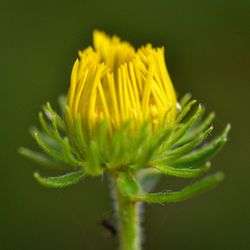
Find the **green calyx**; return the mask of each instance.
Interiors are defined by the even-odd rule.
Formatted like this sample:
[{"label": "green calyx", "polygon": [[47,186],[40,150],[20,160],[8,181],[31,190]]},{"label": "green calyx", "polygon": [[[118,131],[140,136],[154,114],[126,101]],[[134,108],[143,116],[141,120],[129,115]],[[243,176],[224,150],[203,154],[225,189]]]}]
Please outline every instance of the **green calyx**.
[{"label": "green calyx", "polygon": [[64,171],[63,176],[53,177],[42,177],[36,172],[34,176],[39,183],[49,188],[63,188],[77,183],[89,176],[99,176],[106,173],[116,180],[121,193],[130,200],[151,203],[176,202],[190,198],[211,188],[223,180],[223,174],[219,173],[204,178],[189,186],[177,192],[149,193],[160,177],[168,175],[180,178],[196,178],[207,172],[211,168],[210,160],[223,147],[227,140],[230,125],[227,125],[220,135],[208,143],[206,140],[210,135],[213,128],[210,124],[214,118],[214,112],[203,119],[204,109],[201,105],[196,105],[196,101],[190,101],[190,96],[186,94],[180,102],[182,110],[176,118],[174,125],[170,128],[162,127],[153,132],[148,123],[144,123],[138,131],[131,131],[129,123],[125,124],[111,136],[108,130],[107,124],[104,120],[98,124],[95,130],[88,139],[84,134],[80,115],[75,121],[66,105],[64,99],[60,97],[61,115],[57,114],[48,103],[43,107],[43,112],[38,113],[42,130],[34,128],[30,131],[43,153],[24,148],[19,149],[20,154],[42,165]]}]

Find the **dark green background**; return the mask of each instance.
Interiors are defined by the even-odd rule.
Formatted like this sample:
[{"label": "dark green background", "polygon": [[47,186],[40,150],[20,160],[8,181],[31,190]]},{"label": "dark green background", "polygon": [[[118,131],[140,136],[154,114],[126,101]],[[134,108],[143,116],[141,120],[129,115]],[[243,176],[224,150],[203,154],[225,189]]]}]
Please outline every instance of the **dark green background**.
[{"label": "dark green background", "polygon": [[[116,241],[99,224],[101,219],[110,217],[112,212],[107,181],[101,178],[88,180],[84,183],[65,190],[54,191],[40,187],[31,176],[35,170],[47,172],[17,154],[17,148],[22,145],[33,148],[34,143],[28,133],[28,128],[33,124],[37,125],[37,114],[42,105],[48,100],[55,104],[58,95],[66,92],[69,82],[70,71],[78,49],[82,49],[91,43],[92,30],[98,28],[111,34],[115,33],[137,46],[149,41],[156,45],[162,45],[166,47],[168,67],[175,87],[180,95],[189,91],[211,111],[216,110],[217,116],[215,132],[219,132],[229,120],[233,127],[228,144],[213,162],[214,166],[213,171],[219,169],[225,172],[226,178],[223,184],[213,191],[187,202],[167,206],[153,205],[146,207],[144,224],[146,237],[144,244],[145,249],[170,250],[219,250],[223,249],[242,250],[250,249],[250,201],[249,182],[250,178],[249,143],[250,39],[250,0],[233,0],[179,1],[175,0],[129,1],[49,1],[14,0],[7,2],[1,1],[0,14],[0,45],[1,123],[0,136],[1,140],[0,161],[0,250],[50,250],[65,249],[69,250],[116,249]],[[168,179],[164,179],[161,186],[167,188]]]}]

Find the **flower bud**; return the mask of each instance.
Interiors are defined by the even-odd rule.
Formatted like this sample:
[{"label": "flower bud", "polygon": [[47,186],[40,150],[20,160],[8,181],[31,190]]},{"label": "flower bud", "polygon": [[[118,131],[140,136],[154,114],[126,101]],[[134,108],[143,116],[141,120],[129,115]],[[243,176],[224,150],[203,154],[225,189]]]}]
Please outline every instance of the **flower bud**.
[{"label": "flower bud", "polygon": [[153,48],[150,43],[136,50],[127,42],[120,40],[117,36],[109,37],[104,33],[96,30],[93,35],[93,40],[94,46],[79,52],[79,59],[77,59],[73,67],[70,86],[68,93],[67,105],[75,121],[80,113],[84,134],[88,134],[95,129],[98,123],[103,119],[107,120],[109,133],[112,134],[125,123],[129,121],[130,128],[135,131],[146,121],[149,122],[153,131],[159,126],[171,126],[176,117],[177,109],[176,95],[167,70],[164,58],[164,48]]}]

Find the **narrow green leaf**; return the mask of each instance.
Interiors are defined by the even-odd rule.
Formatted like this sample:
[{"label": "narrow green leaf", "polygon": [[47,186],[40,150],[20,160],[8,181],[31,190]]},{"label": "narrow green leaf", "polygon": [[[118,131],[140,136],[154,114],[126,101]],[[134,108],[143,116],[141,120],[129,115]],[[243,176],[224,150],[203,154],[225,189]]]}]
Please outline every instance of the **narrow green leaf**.
[{"label": "narrow green leaf", "polygon": [[194,197],[214,187],[220,183],[224,178],[224,174],[221,172],[216,173],[216,174],[206,177],[199,181],[179,191],[173,192],[150,193],[135,195],[132,198],[133,201],[138,201],[148,203],[171,203],[183,201]]},{"label": "narrow green leaf", "polygon": [[209,128],[204,132],[197,137],[197,138],[190,142],[184,145],[173,149],[168,151],[166,154],[167,155],[177,155],[178,157],[183,154],[184,154],[193,149],[202,143],[212,131],[213,129],[212,125],[210,128]]},{"label": "narrow green leaf", "polygon": [[50,157],[55,159],[59,161],[64,161],[64,158],[62,154],[58,151],[53,148],[45,141],[44,141],[39,132],[34,132],[34,134],[33,135],[37,143],[45,153],[49,155]]},{"label": "narrow green leaf", "polygon": [[54,113],[52,116],[52,121],[53,133],[53,137],[59,142],[57,143],[62,143],[62,139],[63,140],[58,130],[57,121],[56,115]]},{"label": "narrow green leaf", "polygon": [[169,139],[164,146],[162,150],[163,151],[164,151],[175,145],[186,133],[195,123],[199,118],[201,115],[203,110],[201,105],[199,105],[195,113],[191,117],[188,121],[179,128],[178,127],[177,131],[172,134]]},{"label": "narrow green leaf", "polygon": [[45,113],[48,118],[48,119],[52,120],[52,117],[55,116],[56,123],[59,129],[62,129],[60,130],[65,131],[66,127],[64,120],[55,112],[51,106],[51,105],[48,101],[45,106],[43,106],[44,113]]},{"label": "narrow green leaf", "polygon": [[34,173],[34,176],[37,181],[42,185],[49,188],[64,188],[78,183],[83,180],[86,176],[86,175],[81,169],[80,171],[74,172],[69,173],[61,176],[53,177],[41,177],[39,173]]},{"label": "narrow green leaf", "polygon": [[124,165],[127,163],[123,161],[126,152],[125,147],[127,139],[126,137],[126,133],[129,127],[129,123],[127,122],[120,128],[116,131],[112,137],[112,143],[111,141],[112,146],[111,147],[112,149],[111,160],[107,165],[107,166],[109,169],[113,169],[117,167],[120,167],[121,164]]},{"label": "narrow green leaf", "polygon": [[178,144],[183,144],[191,140],[197,136],[202,132],[208,128],[211,124],[215,117],[215,113],[213,112],[209,114],[206,119],[202,122],[192,131],[189,132],[191,133],[188,133],[179,140]]},{"label": "narrow green leaf", "polygon": [[192,178],[197,177],[203,174],[208,171],[211,165],[208,161],[205,165],[201,166],[198,168],[177,168],[169,166],[159,165],[152,166],[155,168],[165,175],[173,176],[183,178]]},{"label": "narrow green leaf", "polygon": [[131,166],[131,168],[136,169],[140,169],[144,167],[151,161],[154,156],[155,152],[156,154],[158,150],[164,141],[169,137],[170,131],[169,129],[165,129],[158,134],[159,135],[154,135],[148,143],[146,148],[143,151],[142,149],[142,154],[140,155],[140,159],[137,159],[137,163]]},{"label": "narrow green leaf", "polygon": [[210,134],[213,128],[214,127],[210,127],[210,128],[200,135],[195,139],[192,141],[184,145],[173,149],[168,151],[164,154],[163,153],[163,157],[152,162],[151,165],[160,164],[169,164],[172,162],[173,162],[181,157],[187,153],[194,149],[204,141],[206,137]]},{"label": "narrow green leaf", "polygon": [[38,152],[36,152],[32,150],[26,148],[20,147],[18,151],[21,155],[37,163],[50,168],[55,169],[66,169],[69,167],[63,162],[56,161],[52,159],[47,157],[45,154]]},{"label": "narrow green leaf", "polygon": [[88,163],[85,167],[86,170],[90,175],[97,176],[101,174],[102,174],[103,170],[102,171],[101,165],[99,153],[98,146],[96,142],[97,141],[91,140],[89,144],[89,146],[87,150],[87,161]]},{"label": "narrow green leaf", "polygon": [[97,143],[99,150],[100,157],[102,162],[106,162],[107,160],[110,156],[108,156],[108,146],[109,146],[107,142],[108,136],[108,125],[106,120],[101,120],[97,126]]},{"label": "narrow green leaf", "polygon": [[191,98],[192,97],[190,93],[187,93],[181,98],[180,103],[179,101],[181,107],[184,108]]},{"label": "narrow green leaf", "polygon": [[135,152],[139,150],[137,149],[140,149],[142,145],[145,141],[145,139],[146,141],[148,137],[149,139],[150,131],[150,124],[147,122],[145,122],[141,127],[138,132],[139,133],[135,133],[135,135],[133,137],[133,142],[131,146],[132,150],[132,152]]},{"label": "narrow green leaf", "polygon": [[47,123],[42,112],[39,112],[38,116],[39,118],[40,123],[44,131],[48,136],[52,136],[52,132],[50,127]]},{"label": "narrow green leaf", "polygon": [[43,138],[39,132],[34,132],[34,134],[33,135],[36,141],[43,151],[47,154],[53,159],[57,160],[58,161],[64,162],[71,166],[80,166],[81,164],[81,162],[75,159],[74,158],[71,151],[69,143],[67,138],[64,138],[61,143],[61,148],[59,149],[58,150],[50,146]]},{"label": "narrow green leaf", "polygon": [[[66,157],[64,159],[67,163],[71,165],[76,166],[76,164],[73,164],[71,160],[71,157],[69,157],[70,153],[71,152],[66,152],[71,148],[65,143],[65,139],[62,139],[62,138],[58,129],[57,122],[57,118],[56,114],[52,113],[51,115],[52,129],[49,129],[42,114],[39,115],[40,119],[40,121],[44,129],[47,133],[49,137],[51,137],[58,143],[60,147],[59,151],[63,153]],[[49,151],[49,145],[47,145],[47,149],[45,150]],[[43,148],[45,148],[45,144],[44,143]],[[41,135],[40,138],[42,141]]]},{"label": "narrow green leaf", "polygon": [[58,151],[60,150],[60,146],[58,142],[52,137],[43,132],[42,132],[38,129],[34,127],[33,126],[30,130],[30,132],[33,138],[35,133],[38,133],[42,140],[52,148]]},{"label": "narrow green leaf", "polygon": [[65,137],[62,142],[64,158],[66,162],[73,166],[81,166],[82,162],[77,159],[75,154],[73,154],[71,146],[70,146],[68,138]]},{"label": "narrow green leaf", "polygon": [[70,106],[66,106],[65,115],[66,126],[68,131],[68,134],[73,135],[75,134],[75,126],[71,111],[69,107]]},{"label": "narrow green leaf", "polygon": [[82,127],[82,121],[81,116],[82,115],[78,114],[75,126],[75,138],[77,146],[83,158],[86,154],[87,147],[86,142],[84,138]]},{"label": "narrow green leaf", "polygon": [[215,139],[211,142],[199,149],[189,154],[182,157],[176,161],[172,163],[172,166],[177,167],[192,166],[197,165],[208,160],[216,154],[223,147],[227,140],[227,136],[230,129],[230,125],[228,124],[220,136]]},{"label": "narrow green leaf", "polygon": [[177,117],[175,121],[175,124],[179,124],[182,120],[187,114],[190,110],[193,105],[198,101],[195,100],[190,101],[187,105],[186,104],[183,108],[183,109]]}]

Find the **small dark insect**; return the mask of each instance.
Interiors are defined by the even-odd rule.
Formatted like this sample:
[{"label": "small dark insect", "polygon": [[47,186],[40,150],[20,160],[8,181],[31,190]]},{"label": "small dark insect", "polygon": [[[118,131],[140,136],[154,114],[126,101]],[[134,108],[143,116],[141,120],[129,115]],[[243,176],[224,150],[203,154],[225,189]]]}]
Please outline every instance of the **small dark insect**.
[{"label": "small dark insect", "polygon": [[112,235],[114,238],[117,234],[117,230],[116,227],[112,224],[113,223],[108,220],[108,219],[104,219],[101,221],[101,225],[109,231]]}]

